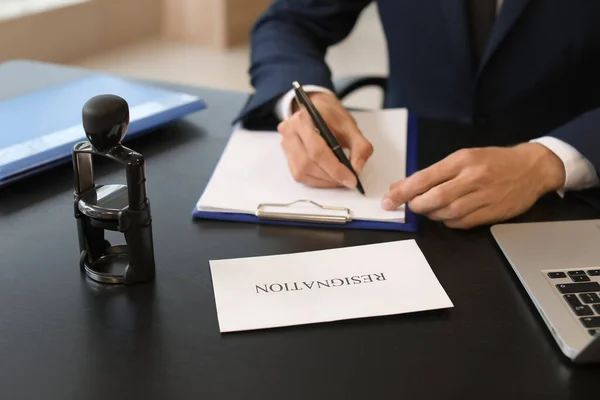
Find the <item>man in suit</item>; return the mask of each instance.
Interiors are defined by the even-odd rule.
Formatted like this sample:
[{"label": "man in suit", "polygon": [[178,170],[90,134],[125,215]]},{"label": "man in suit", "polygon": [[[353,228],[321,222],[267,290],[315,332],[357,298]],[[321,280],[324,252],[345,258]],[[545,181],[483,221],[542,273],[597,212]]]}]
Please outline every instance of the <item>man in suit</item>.
[{"label": "man in suit", "polygon": [[[382,201],[382,208],[393,209],[405,203],[414,211],[452,227],[465,228],[502,221],[523,213],[541,196],[550,192],[576,191],[599,186],[600,153],[600,0],[377,0],[379,12],[388,47],[389,77],[385,102],[386,107],[405,107],[418,116],[466,122],[490,131],[510,132],[517,141],[515,145],[463,149],[393,185]],[[352,166],[360,172],[374,150],[334,94],[330,71],[325,62],[326,50],[349,34],[361,12],[372,0],[275,0],[254,26],[251,42],[252,50],[250,74],[255,91],[239,116],[246,125],[277,124],[291,173],[297,181],[316,187],[355,186],[356,182],[350,171],[337,161],[315,130],[306,111],[296,105],[289,85],[296,80],[303,84],[325,120],[342,143],[350,149]]]}]

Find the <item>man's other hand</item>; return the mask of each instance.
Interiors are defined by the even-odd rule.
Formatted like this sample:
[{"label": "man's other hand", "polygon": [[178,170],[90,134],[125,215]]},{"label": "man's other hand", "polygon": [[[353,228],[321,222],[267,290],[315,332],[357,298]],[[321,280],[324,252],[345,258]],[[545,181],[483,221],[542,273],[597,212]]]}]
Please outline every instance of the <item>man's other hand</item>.
[{"label": "man's other hand", "polygon": [[[325,188],[344,186],[351,188],[356,188],[356,179],[350,170],[340,163],[316,129],[306,109],[299,107],[294,100],[294,111],[292,116],[287,120],[279,124],[278,129],[282,136],[282,146],[288,161],[290,171],[296,181],[312,187]],[[309,94],[312,101],[324,120],[343,148],[350,149],[350,162],[358,175],[373,152],[373,147],[364,137],[360,131],[354,119],[333,94],[319,92]]]},{"label": "man's other hand", "polygon": [[539,197],[547,193],[561,188],[565,180],[565,173],[563,163],[557,156],[544,146],[536,143],[528,143],[509,148],[491,147],[459,150],[437,163],[403,180],[391,185],[389,193],[383,198],[382,205],[384,209],[392,210],[407,202],[409,209],[432,220],[441,221],[449,227],[466,229],[479,225],[495,223],[520,215],[529,209]]}]

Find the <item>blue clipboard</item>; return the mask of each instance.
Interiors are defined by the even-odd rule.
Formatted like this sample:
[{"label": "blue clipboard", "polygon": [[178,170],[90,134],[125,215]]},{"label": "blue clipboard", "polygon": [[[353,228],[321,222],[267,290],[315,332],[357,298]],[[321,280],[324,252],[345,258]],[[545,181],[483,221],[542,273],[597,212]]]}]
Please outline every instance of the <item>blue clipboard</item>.
[{"label": "blue clipboard", "polygon": [[190,94],[177,92],[137,83],[108,75],[96,74],[62,84],[36,91],[0,102],[0,120],[2,124],[0,132],[0,187],[55,166],[69,161],[74,144],[87,138],[81,124],[82,107],[92,97],[102,94],[112,94],[120,96],[128,102],[130,110],[130,124],[124,142],[169,122],[206,108],[203,100]]},{"label": "blue clipboard", "polygon": [[[352,220],[342,223],[312,222],[306,221],[297,221],[270,219],[262,218],[256,215],[241,213],[214,212],[200,211],[195,208],[191,216],[196,219],[203,219],[229,221],[271,225],[294,226],[314,227],[340,229],[353,229],[380,230],[414,232],[418,230],[418,223],[417,216],[406,207],[405,210],[405,222],[401,223],[395,222],[364,221],[356,220]],[[407,134],[406,175],[409,176],[416,172],[418,167],[417,160],[417,118],[413,115],[409,113],[407,121]]]}]

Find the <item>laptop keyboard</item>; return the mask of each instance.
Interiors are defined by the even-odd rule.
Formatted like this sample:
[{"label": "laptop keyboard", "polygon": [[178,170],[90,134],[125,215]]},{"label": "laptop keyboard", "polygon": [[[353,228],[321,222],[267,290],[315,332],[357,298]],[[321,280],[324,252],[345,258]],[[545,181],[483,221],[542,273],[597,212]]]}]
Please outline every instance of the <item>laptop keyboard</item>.
[{"label": "laptop keyboard", "polygon": [[590,335],[600,335],[600,268],[584,269],[546,272],[548,276],[580,322]]}]

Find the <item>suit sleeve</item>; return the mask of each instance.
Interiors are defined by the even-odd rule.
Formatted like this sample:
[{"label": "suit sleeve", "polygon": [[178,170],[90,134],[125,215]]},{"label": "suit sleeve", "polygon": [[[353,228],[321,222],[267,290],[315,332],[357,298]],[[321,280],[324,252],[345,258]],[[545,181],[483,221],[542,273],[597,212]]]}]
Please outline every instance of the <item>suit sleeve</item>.
[{"label": "suit sleeve", "polygon": [[279,120],[274,111],[277,100],[291,89],[292,82],[297,81],[304,85],[316,85],[333,90],[330,70],[325,61],[327,49],[345,39],[353,28],[362,11],[372,0],[276,0],[256,22],[251,33],[251,43],[250,78],[255,91],[251,96],[234,122],[242,120],[247,127],[261,129],[275,127]]}]

